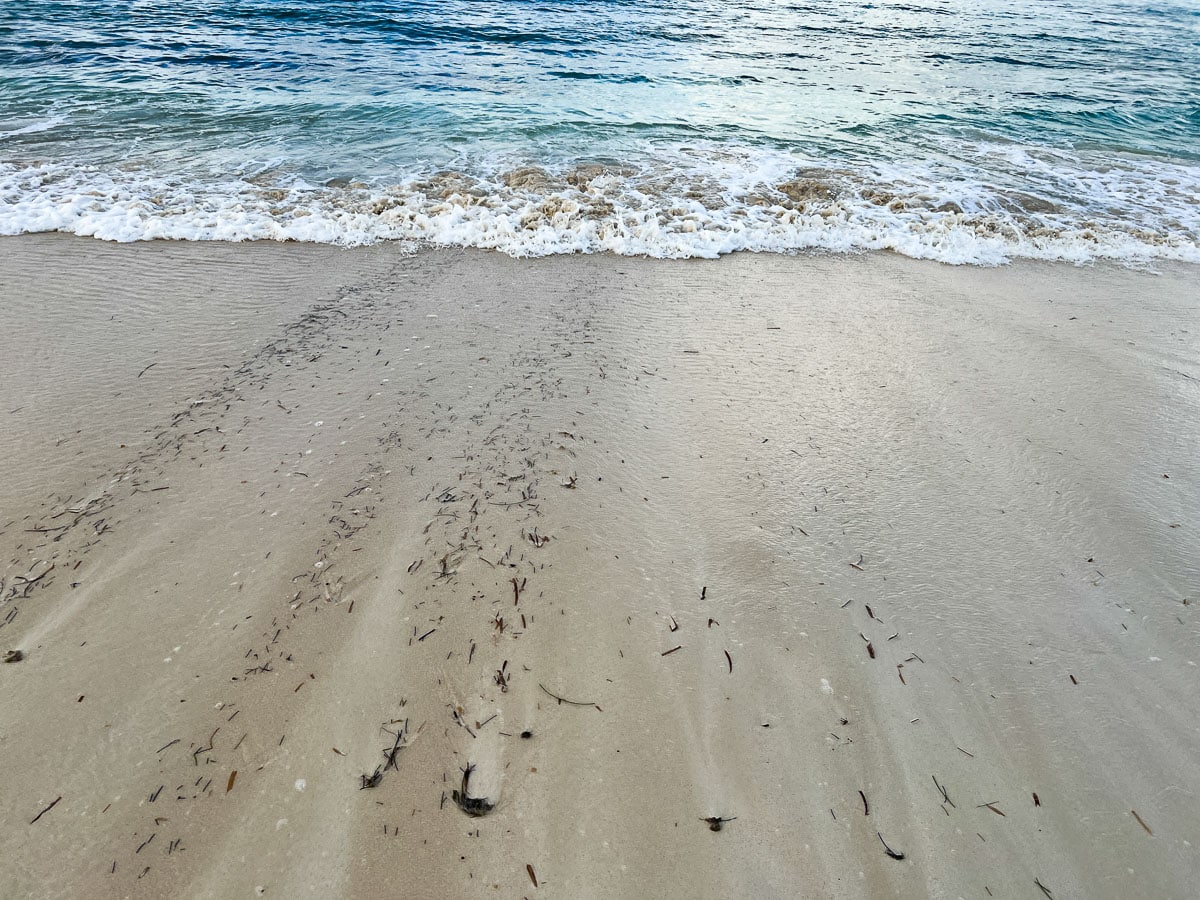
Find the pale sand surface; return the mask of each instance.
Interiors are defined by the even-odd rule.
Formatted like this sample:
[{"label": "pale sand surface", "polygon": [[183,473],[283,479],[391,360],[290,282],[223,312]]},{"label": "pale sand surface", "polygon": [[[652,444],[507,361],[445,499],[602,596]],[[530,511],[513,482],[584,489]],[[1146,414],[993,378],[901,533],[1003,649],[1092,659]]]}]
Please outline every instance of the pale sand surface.
[{"label": "pale sand surface", "polygon": [[[708,263],[577,256],[521,261],[486,253],[217,244],[110,245],[64,236],[0,240],[0,649],[21,648],[26,659],[0,668],[0,894],[6,897],[1045,897],[1064,898],[1193,897],[1200,874],[1200,562],[1200,279],[1195,268],[1166,266],[1157,274],[1047,264],[964,270],[885,255],[844,258],[740,255]],[[451,799],[470,763],[470,792],[496,808],[471,819]],[[402,747],[376,787],[359,790],[392,745],[399,729]],[[737,817],[714,834],[702,817]],[[584,704],[560,706],[539,687]]]}]

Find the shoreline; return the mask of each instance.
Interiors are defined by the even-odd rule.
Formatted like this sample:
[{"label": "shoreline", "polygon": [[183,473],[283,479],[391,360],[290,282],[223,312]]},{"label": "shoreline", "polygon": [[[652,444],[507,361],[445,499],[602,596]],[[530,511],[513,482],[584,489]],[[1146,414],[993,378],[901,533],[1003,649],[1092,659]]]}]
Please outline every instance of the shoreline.
[{"label": "shoreline", "polygon": [[[1043,884],[1061,897],[1187,896],[1200,867],[1194,811],[1197,623],[1200,391],[1194,266],[1161,263],[1158,276],[1113,266],[1018,261],[998,269],[958,268],[896,256],[739,255],[687,262],[595,255],[522,260],[483,251],[205,243],[107,244],[69,236],[0,237],[2,451],[9,475],[0,495],[0,649],[21,648],[26,659],[0,668],[0,741],[11,774],[0,796],[16,817],[0,842],[10,889],[27,896],[377,896],[401,883],[420,896],[776,895],[789,884],[821,896],[1013,896]],[[470,765],[470,794],[495,808],[469,819],[452,799]],[[737,817],[713,834],[705,817]]]},{"label": "shoreline", "polygon": [[738,252],[890,252],[957,265],[996,265],[1019,259],[1081,263],[1108,261],[1135,266],[1174,261],[1200,263],[1200,224],[1195,215],[1199,170],[1180,159],[1083,152],[1064,156],[1032,144],[1024,148],[1031,156],[1011,168],[986,152],[949,153],[962,168],[931,173],[922,162],[897,160],[880,172],[871,153],[864,159],[812,158],[792,150],[730,145],[709,147],[713,165],[701,163],[689,144],[620,162],[541,158],[458,160],[457,164],[392,168],[365,179],[333,180],[287,166],[259,176],[214,179],[197,170],[164,172],[131,164],[116,169],[52,158],[0,168],[0,187],[9,197],[0,233],[63,233],[114,241],[297,241],[356,248],[394,241],[414,252],[446,247],[496,250],[518,258],[601,252],[661,259],[716,258]]}]

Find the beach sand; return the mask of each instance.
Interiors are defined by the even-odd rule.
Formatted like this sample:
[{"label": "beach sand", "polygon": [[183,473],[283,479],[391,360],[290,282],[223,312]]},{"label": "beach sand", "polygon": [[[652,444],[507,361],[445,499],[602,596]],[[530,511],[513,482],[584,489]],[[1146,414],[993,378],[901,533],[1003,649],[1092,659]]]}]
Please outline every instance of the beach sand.
[{"label": "beach sand", "polygon": [[893,256],[747,255],[679,262],[597,256],[521,260],[480,252],[215,243],[118,245],[45,234],[0,240],[0,647],[25,656],[0,668],[0,893],[8,897],[1043,897],[1191,897],[1200,873],[1200,560],[1200,294],[1196,268],[1164,265],[1153,272],[1022,262],[998,269],[957,268]]}]

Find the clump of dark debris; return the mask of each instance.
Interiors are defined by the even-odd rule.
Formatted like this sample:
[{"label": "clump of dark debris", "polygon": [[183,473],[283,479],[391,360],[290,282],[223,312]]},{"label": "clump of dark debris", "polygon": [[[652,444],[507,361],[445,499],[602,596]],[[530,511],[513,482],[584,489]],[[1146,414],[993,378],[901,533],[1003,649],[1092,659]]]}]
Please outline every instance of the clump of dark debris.
[{"label": "clump of dark debris", "polygon": [[486,798],[480,797],[471,797],[469,791],[469,778],[475,767],[469,763],[462,771],[463,775],[461,789],[452,791],[452,799],[468,816],[479,817],[489,814],[496,806]]}]

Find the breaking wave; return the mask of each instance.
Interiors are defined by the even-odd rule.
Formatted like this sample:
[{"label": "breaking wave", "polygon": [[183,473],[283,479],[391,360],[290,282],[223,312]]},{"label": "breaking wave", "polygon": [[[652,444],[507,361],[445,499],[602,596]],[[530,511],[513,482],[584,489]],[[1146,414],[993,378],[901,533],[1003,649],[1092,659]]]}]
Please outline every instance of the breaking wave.
[{"label": "breaking wave", "polygon": [[1092,165],[1077,155],[998,144],[973,147],[976,164],[948,172],[944,162],[926,167],[832,165],[786,153],[749,148],[679,148],[633,165],[610,161],[533,166],[498,160],[371,183],[346,181],[312,184],[280,163],[266,164],[233,177],[189,176],[33,161],[0,163],[0,233],[64,232],[110,240],[275,240],[357,245],[386,241],[492,249],[516,256],[604,252],[666,258],[711,257],[738,251],[776,252],[885,250],[946,263],[994,265],[1018,257],[1085,262],[1104,259],[1135,265],[1165,259],[1200,262],[1200,168],[1134,157]]}]

